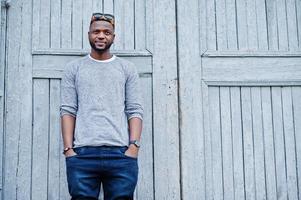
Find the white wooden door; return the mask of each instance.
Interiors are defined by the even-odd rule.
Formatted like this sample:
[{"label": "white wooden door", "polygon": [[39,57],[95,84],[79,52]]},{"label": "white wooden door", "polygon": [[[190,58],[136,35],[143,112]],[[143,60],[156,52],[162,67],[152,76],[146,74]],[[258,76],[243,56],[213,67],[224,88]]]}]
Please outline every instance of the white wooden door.
[{"label": "white wooden door", "polygon": [[[173,151],[178,147],[176,143],[166,145],[160,143],[170,137],[177,136],[177,131],[168,136],[165,131],[170,127],[174,127],[170,131],[177,130],[177,113],[177,103],[177,94],[167,99],[161,91],[168,88],[168,93],[173,93],[177,91],[176,82],[169,79],[175,80],[176,67],[172,71],[172,79],[169,70],[175,62],[175,50],[168,58],[161,56],[168,52],[159,47],[154,53],[155,44],[165,40],[168,45],[167,49],[176,49],[175,32],[164,24],[174,24],[175,20],[174,16],[168,21],[161,17],[154,17],[154,13],[160,12],[158,2],[153,6],[153,1],[139,0],[38,0],[28,1],[16,0],[11,2],[8,10],[7,43],[7,90],[4,148],[3,156],[4,160],[3,173],[3,199],[29,199],[36,200],[69,199],[66,182],[65,167],[65,161],[62,152],[59,111],[60,87],[60,80],[66,63],[88,53],[90,48],[87,37],[89,22],[92,12],[100,12],[113,13],[116,17],[116,41],[113,47],[114,53],[135,63],[138,69],[142,83],[145,112],[144,126],[142,136],[142,146],[139,158],[139,180],[135,195],[136,199],[155,199],[155,194],[159,200],[164,196],[178,196],[179,180],[178,153]],[[154,42],[154,32],[153,22],[154,18],[162,21],[159,32],[167,28],[166,35]],[[153,108],[153,98],[159,101]],[[157,66],[159,70],[154,73],[153,66]],[[154,179],[167,181],[155,183]],[[167,149],[165,154],[159,151]],[[153,132],[154,127],[160,131]],[[157,117],[153,117],[153,113],[157,113]],[[171,124],[164,123],[167,119]],[[174,15],[174,8],[170,10]]]},{"label": "white wooden door", "polygon": [[182,193],[183,199],[223,199],[227,200],[256,199],[301,199],[301,134],[301,109],[300,105],[301,89],[301,2],[297,0],[194,0],[187,3],[183,0],[179,0],[178,5],[178,43],[180,90],[181,126],[180,130],[181,140]]}]

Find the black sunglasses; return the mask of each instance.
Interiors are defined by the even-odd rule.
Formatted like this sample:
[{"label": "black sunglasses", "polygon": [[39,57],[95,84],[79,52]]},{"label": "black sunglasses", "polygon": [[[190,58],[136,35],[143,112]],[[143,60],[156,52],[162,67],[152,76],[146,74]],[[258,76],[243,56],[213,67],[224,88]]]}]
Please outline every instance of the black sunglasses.
[{"label": "black sunglasses", "polygon": [[99,21],[102,20],[106,21],[110,23],[114,26],[115,24],[115,20],[114,16],[110,14],[98,13],[93,13],[92,15],[90,24],[91,24],[95,21]]}]

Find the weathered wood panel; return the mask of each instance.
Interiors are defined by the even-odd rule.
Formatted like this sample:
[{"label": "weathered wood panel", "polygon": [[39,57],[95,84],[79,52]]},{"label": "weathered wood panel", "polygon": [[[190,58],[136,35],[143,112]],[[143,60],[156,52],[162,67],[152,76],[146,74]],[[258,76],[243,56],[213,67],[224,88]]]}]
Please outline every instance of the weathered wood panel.
[{"label": "weathered wood panel", "polygon": [[90,49],[87,33],[92,12],[102,12],[114,14],[116,18],[116,39],[112,49],[119,50],[146,50],[146,36],[147,32],[146,21],[146,1],[144,0],[139,1],[131,0],[125,1],[103,0],[33,0],[33,16],[35,20],[33,20],[33,50],[44,49]]},{"label": "weathered wood panel", "polygon": [[[212,199],[298,199],[298,195],[299,187],[297,183],[299,174],[298,168],[300,144],[298,131],[299,125],[295,123],[299,121],[300,115],[299,106],[295,106],[295,100],[300,94],[300,86],[272,87],[263,86],[259,87],[227,87],[209,86],[207,100],[210,118],[205,118],[209,123],[210,128],[209,133],[211,142],[211,146],[205,146],[205,151],[211,152],[213,187]],[[234,178],[234,192],[231,187]],[[224,135],[230,130],[231,136]],[[235,184],[240,181],[240,185]],[[207,158],[205,162],[209,162]],[[229,183],[229,178],[232,179]],[[233,155],[233,161],[231,161]]]},{"label": "weathered wood panel", "polygon": [[5,130],[4,143],[3,147],[5,151],[3,153],[4,160],[3,167],[3,199],[31,199],[31,180],[32,172],[31,168],[32,150],[32,85],[31,34],[31,26],[32,16],[31,18],[32,5],[32,1],[11,1],[9,10],[7,13],[7,36],[10,36],[7,40],[7,52],[12,52],[6,55],[7,68],[6,75],[6,79],[7,81],[5,87],[6,92],[5,103]]}]

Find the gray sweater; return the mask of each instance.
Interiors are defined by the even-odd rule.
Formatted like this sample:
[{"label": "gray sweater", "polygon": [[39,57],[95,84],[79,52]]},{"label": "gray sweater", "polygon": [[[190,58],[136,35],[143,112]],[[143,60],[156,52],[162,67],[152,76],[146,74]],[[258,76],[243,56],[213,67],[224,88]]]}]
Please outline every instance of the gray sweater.
[{"label": "gray sweater", "polygon": [[74,134],[74,147],[87,146],[100,146],[104,145],[113,146],[128,146],[129,140],[128,120],[134,117],[143,118],[143,111],[141,94],[140,89],[139,77],[135,66],[130,62],[121,58],[114,56],[110,59],[103,61],[96,60],[88,55],[84,57],[68,63],[65,69],[61,84],[61,100],[60,115],[71,115],[76,117],[76,122]]}]

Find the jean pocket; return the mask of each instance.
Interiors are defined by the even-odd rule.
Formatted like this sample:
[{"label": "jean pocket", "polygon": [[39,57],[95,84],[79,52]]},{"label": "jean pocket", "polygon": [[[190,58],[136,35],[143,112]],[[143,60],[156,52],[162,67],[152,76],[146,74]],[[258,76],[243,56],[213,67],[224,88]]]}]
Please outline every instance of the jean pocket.
[{"label": "jean pocket", "polygon": [[128,147],[124,147],[120,149],[121,153],[122,153],[123,157],[132,159],[137,160],[137,157],[133,157],[125,154],[126,150],[127,152]]}]

